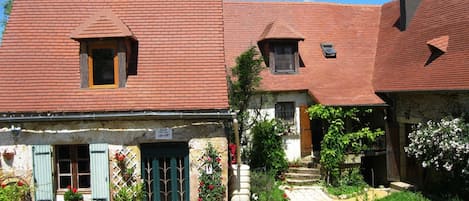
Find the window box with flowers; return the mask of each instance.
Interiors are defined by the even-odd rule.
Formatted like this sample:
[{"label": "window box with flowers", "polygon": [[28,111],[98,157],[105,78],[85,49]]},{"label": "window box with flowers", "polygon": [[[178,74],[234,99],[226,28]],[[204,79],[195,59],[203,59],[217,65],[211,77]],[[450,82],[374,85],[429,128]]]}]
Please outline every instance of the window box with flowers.
[{"label": "window box with flowers", "polygon": [[77,188],[72,188],[71,186],[67,186],[67,190],[64,195],[64,200],[67,201],[83,201],[83,196],[82,194],[78,192]]}]

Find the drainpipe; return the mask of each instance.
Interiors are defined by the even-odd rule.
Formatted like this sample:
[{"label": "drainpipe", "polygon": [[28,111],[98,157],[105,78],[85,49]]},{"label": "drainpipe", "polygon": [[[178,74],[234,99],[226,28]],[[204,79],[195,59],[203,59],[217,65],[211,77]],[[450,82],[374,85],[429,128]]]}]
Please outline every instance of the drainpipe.
[{"label": "drainpipe", "polygon": [[233,118],[233,126],[235,138],[235,141],[237,149],[236,152],[237,152],[236,155],[238,169],[238,171],[241,165],[240,147],[240,143],[239,128],[239,124],[237,119],[235,118]]}]

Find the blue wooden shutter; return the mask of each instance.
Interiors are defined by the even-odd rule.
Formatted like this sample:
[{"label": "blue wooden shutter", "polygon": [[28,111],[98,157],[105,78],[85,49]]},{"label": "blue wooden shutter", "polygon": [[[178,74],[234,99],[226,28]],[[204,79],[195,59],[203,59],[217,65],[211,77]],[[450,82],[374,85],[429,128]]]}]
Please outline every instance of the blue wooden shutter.
[{"label": "blue wooden shutter", "polygon": [[50,201],[54,200],[53,184],[52,169],[52,164],[51,145],[33,145],[32,149],[33,153],[33,170],[35,190],[35,200],[40,201]]},{"label": "blue wooden shutter", "polygon": [[90,144],[89,151],[90,149],[90,162],[91,180],[92,200],[106,201],[110,200],[109,177],[109,169],[108,148],[108,144]]}]

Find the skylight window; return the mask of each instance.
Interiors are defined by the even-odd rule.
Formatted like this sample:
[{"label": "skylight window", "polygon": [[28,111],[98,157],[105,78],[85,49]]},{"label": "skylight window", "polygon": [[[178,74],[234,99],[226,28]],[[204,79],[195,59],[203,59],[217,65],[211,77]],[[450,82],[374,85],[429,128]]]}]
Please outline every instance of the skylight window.
[{"label": "skylight window", "polygon": [[320,44],[324,57],[329,58],[336,58],[336,53],[337,53],[335,49],[334,50],[334,45],[331,43],[322,43]]}]

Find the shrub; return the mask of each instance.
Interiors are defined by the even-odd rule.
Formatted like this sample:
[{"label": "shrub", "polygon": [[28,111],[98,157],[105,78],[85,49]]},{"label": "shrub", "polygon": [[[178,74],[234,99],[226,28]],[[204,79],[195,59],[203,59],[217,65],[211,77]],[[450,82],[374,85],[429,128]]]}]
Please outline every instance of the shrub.
[{"label": "shrub", "polygon": [[286,155],[283,148],[283,142],[281,137],[277,134],[279,133],[276,127],[276,120],[265,120],[257,123],[251,130],[252,134],[252,147],[249,155],[250,157],[250,164],[251,168],[263,168],[268,171],[273,171],[277,173],[277,174],[286,170],[288,166],[288,163],[286,159]]},{"label": "shrub", "polygon": [[338,181],[338,185],[336,186],[328,186],[327,189],[328,193],[338,196],[339,195],[348,195],[356,193],[362,192],[367,185],[362,176],[358,168],[351,168],[343,171],[339,180]]},{"label": "shrub", "polygon": [[401,191],[403,192],[397,192],[393,193],[390,195],[380,199],[376,200],[377,201],[430,201],[430,200],[426,198],[419,193],[415,193],[406,191]]},{"label": "shrub", "polygon": [[30,200],[30,190],[29,186],[20,181],[17,182],[12,184],[6,185],[2,185],[0,188],[0,200],[5,201],[17,201]]},{"label": "shrub", "polygon": [[83,200],[83,195],[77,191],[77,188],[73,188],[70,186],[68,186],[67,189],[69,189],[65,192],[64,196],[64,200],[67,201],[76,201]]},{"label": "shrub", "polygon": [[139,201],[143,200],[144,196],[143,184],[141,183],[136,184],[138,185],[128,186],[126,185],[121,187],[119,191],[114,196],[114,201]]},{"label": "shrub", "polygon": [[252,171],[250,181],[251,189],[251,200],[256,201],[284,201],[289,200],[284,191],[279,188],[280,183],[275,181],[276,172],[271,171],[267,172],[261,171]]},{"label": "shrub", "polygon": [[408,136],[410,141],[409,146],[404,148],[408,155],[415,158],[421,162],[422,167],[433,167],[438,170],[444,170],[465,176],[469,176],[469,124],[465,123],[464,119],[447,117],[436,122],[431,120],[425,123],[419,123],[415,129]]}]

